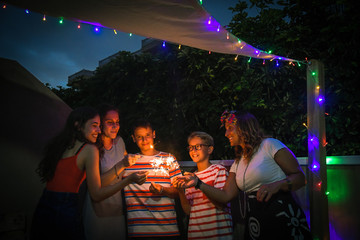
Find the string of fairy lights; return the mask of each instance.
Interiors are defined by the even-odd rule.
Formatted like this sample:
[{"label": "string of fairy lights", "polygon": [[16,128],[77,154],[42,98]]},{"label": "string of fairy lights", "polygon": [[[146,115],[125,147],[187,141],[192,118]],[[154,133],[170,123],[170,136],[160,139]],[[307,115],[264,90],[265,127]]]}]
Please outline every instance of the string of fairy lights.
[{"label": "string of fairy lights", "polygon": [[[307,68],[312,79],[315,84],[314,85],[314,97],[313,101],[320,107],[325,103],[325,98],[323,94],[323,92],[319,84],[319,78],[318,80],[319,75],[318,72],[314,71],[311,66],[311,63],[308,63],[308,68]],[[308,148],[310,152],[314,149],[319,149],[321,143],[321,147],[325,147],[328,143],[325,136],[316,136],[320,134],[318,134],[312,133],[314,132],[309,131],[308,127],[305,122],[303,124],[308,130]],[[320,164],[318,160],[313,158],[311,164],[309,161],[308,166],[309,170],[314,174],[312,175],[316,178],[316,182],[314,185],[316,186],[316,190],[321,191],[323,187],[323,183],[322,179],[320,175]],[[326,196],[328,196],[330,193],[327,189],[323,189]],[[329,114],[325,112],[325,117]],[[326,164],[328,164],[328,159],[326,159]],[[319,137],[323,137],[320,140]]]},{"label": "string of fairy lights", "polygon": [[[281,61],[286,60],[284,61],[289,61],[289,65],[296,66],[296,65],[300,67],[305,61],[295,60],[283,59],[283,57],[275,56],[272,59],[266,59],[271,62],[275,61],[275,66],[278,67],[280,66],[279,60]],[[208,25],[208,31],[214,31],[219,32],[222,28],[220,24],[211,16],[209,16],[205,24]],[[101,30],[101,28],[108,28],[101,25],[99,26],[94,23],[77,20],[77,29],[81,29],[82,24],[91,25],[94,32],[99,33]],[[252,49],[257,58],[261,58],[265,55],[273,54],[271,50],[267,51],[260,50],[255,48],[248,45]],[[238,38],[236,38],[235,44],[241,51],[247,44]],[[226,40],[233,41],[230,36],[236,37],[232,35],[227,31],[222,31],[226,33]],[[57,19],[59,24],[64,24],[64,19],[65,18],[61,17]],[[46,22],[48,17],[44,14],[42,16],[42,21]],[[6,3],[2,3],[2,9],[6,9],[7,5]],[[162,41],[162,47],[166,48],[166,41]],[[118,33],[116,29],[111,29],[116,36]],[[238,59],[239,55],[238,54],[233,58],[236,62]],[[30,14],[30,11],[28,9],[24,9],[26,14]],[[134,34],[130,32],[127,36],[132,37]],[[252,60],[252,57],[249,57],[248,62],[249,64]],[[204,2],[200,0],[198,2],[201,6]],[[266,60],[263,58],[263,65],[266,65]],[[181,45],[178,45],[178,49],[181,50]],[[208,53],[210,54],[213,52],[209,51]],[[294,60],[297,64],[293,63]]]},{"label": "string of fairy lights", "polygon": [[[322,143],[324,148],[327,144],[326,139],[322,139],[320,142],[318,138],[315,134],[308,131],[308,147],[319,148],[319,144]],[[288,64],[295,67],[296,66],[301,67],[302,64],[307,65],[310,72],[310,74],[315,82],[318,83],[317,74],[316,72],[311,70],[311,66],[306,58],[305,61],[301,61],[297,60],[293,61],[288,61]],[[308,166],[309,170],[312,171],[317,178],[317,185],[320,191],[322,185],[322,181],[319,175],[320,165],[318,161],[314,160],[311,165],[312,166]],[[314,88],[316,98],[313,100],[320,105],[324,104],[325,100],[324,96],[321,93],[320,85],[316,85],[315,90]],[[218,32],[220,32],[221,26],[214,18],[210,16],[207,21],[208,26],[216,26],[212,28]],[[275,62],[275,66],[279,68],[280,64],[279,61],[283,61],[282,57],[277,57],[269,60],[271,62]],[[259,50],[254,48],[255,53],[258,57],[261,53],[272,54],[272,50],[266,51]],[[245,48],[243,47],[247,44],[239,39],[237,39],[237,43],[240,49]],[[76,26],[77,29],[81,29],[82,25],[83,24],[93,25],[91,23],[85,22],[78,22]],[[100,32],[101,26],[92,26],[94,32]],[[59,24],[64,24],[64,19],[65,18],[61,17],[57,19]],[[47,17],[44,13],[42,16],[42,21],[47,21]],[[167,45],[166,41],[162,41],[162,46],[164,49]],[[7,6],[6,3],[3,3],[1,8],[6,10]],[[230,38],[229,32],[226,31],[226,39],[229,40]],[[30,10],[24,9],[25,14],[30,14]],[[116,36],[118,33],[116,29],[112,29],[112,30]],[[239,55],[235,55],[234,60],[237,62]],[[267,60],[263,59],[261,64],[265,65]],[[178,47],[179,51],[183,46],[179,43]],[[251,56],[247,61],[249,64],[252,60]],[[204,1],[199,0],[199,4],[202,5]],[[133,36],[132,33],[128,33],[129,38]],[[325,195],[329,195],[329,191],[325,191]],[[308,129],[306,123],[302,124]],[[207,53],[211,54],[211,50]]]}]

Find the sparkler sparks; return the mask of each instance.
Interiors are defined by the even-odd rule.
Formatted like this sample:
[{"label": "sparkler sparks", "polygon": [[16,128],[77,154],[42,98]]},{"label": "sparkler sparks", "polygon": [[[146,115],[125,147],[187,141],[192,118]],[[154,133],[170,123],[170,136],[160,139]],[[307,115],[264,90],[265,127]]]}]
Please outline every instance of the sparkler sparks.
[{"label": "sparkler sparks", "polygon": [[150,162],[153,168],[154,168],[153,170],[155,173],[156,176],[158,173],[162,175],[169,176],[169,171],[173,170],[174,169],[179,168],[179,166],[175,159],[169,154],[169,156],[167,157],[157,157],[153,158]]}]

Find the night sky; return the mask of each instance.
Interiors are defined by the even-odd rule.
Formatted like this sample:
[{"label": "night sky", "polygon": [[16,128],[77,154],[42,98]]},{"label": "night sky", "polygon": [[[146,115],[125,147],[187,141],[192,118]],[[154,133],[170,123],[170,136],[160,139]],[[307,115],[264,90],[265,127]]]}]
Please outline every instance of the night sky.
[{"label": "night sky", "polygon": [[[95,70],[99,61],[122,50],[132,52],[141,49],[141,41],[145,37],[133,35],[130,37],[128,33],[117,32],[115,35],[112,29],[102,28],[99,33],[95,33],[90,25],[82,24],[80,29],[77,28],[78,23],[64,19],[63,25],[59,23],[59,19],[48,16],[46,16],[47,21],[42,21],[43,15],[35,12],[25,13],[25,9],[22,9],[8,5],[3,9],[4,2],[0,0],[0,27],[1,31],[0,38],[0,57],[15,60],[29,71],[43,83],[48,83],[53,87],[61,86],[66,87],[68,76],[69,76],[83,69]],[[232,13],[228,8],[236,5],[237,0],[203,0],[203,7],[223,26],[228,24],[232,17]]]}]

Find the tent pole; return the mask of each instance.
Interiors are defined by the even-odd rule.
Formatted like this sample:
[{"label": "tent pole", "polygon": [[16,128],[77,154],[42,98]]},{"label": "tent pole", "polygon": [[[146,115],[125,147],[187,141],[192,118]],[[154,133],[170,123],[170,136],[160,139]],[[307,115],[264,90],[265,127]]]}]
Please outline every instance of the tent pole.
[{"label": "tent pole", "polygon": [[321,239],[326,240],[330,239],[329,232],[328,204],[327,193],[327,177],[326,154],[326,146],[325,117],[324,104],[325,100],[324,77],[324,64],[317,60],[311,60],[308,65],[307,70],[307,116],[308,138],[308,157],[309,177],[308,182],[309,186],[310,222],[311,230],[314,239]]}]

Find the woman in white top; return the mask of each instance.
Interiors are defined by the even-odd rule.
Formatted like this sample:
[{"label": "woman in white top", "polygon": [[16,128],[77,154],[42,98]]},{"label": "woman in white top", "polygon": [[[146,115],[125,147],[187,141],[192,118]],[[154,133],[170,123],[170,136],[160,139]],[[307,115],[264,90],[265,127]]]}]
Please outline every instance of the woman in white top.
[{"label": "woman in white top", "polygon": [[225,125],[226,131],[225,136],[229,139],[230,145],[234,147],[236,156],[223,190],[217,189],[202,182],[193,173],[185,173],[185,176],[179,177],[174,184],[186,187],[194,186],[202,191],[210,198],[216,201],[224,203],[228,202],[238,195],[239,189],[244,192],[246,196],[240,207],[242,213],[246,219],[245,234],[245,239],[312,239],[305,215],[302,210],[292,197],[291,192],[297,190],[306,184],[305,176],[294,154],[282,143],[278,140],[265,137],[256,118],[252,114],[245,112],[241,113],[234,111],[229,112],[225,111],[221,117],[222,124]]},{"label": "woman in white top", "polygon": [[[127,234],[126,221],[123,209],[123,203],[122,192],[120,191],[110,197],[100,202],[91,201],[89,195],[86,196],[84,204],[83,218],[86,240],[97,240],[126,239]],[[105,104],[98,107],[101,121],[101,133],[99,141],[101,151],[100,154],[100,171],[102,183],[112,185],[122,181],[123,170],[128,164],[124,158],[127,154],[124,141],[118,134],[120,128],[119,119],[119,113],[118,109],[110,105]],[[137,172],[138,176],[142,176],[142,179],[146,180],[146,176],[141,172]]]}]

